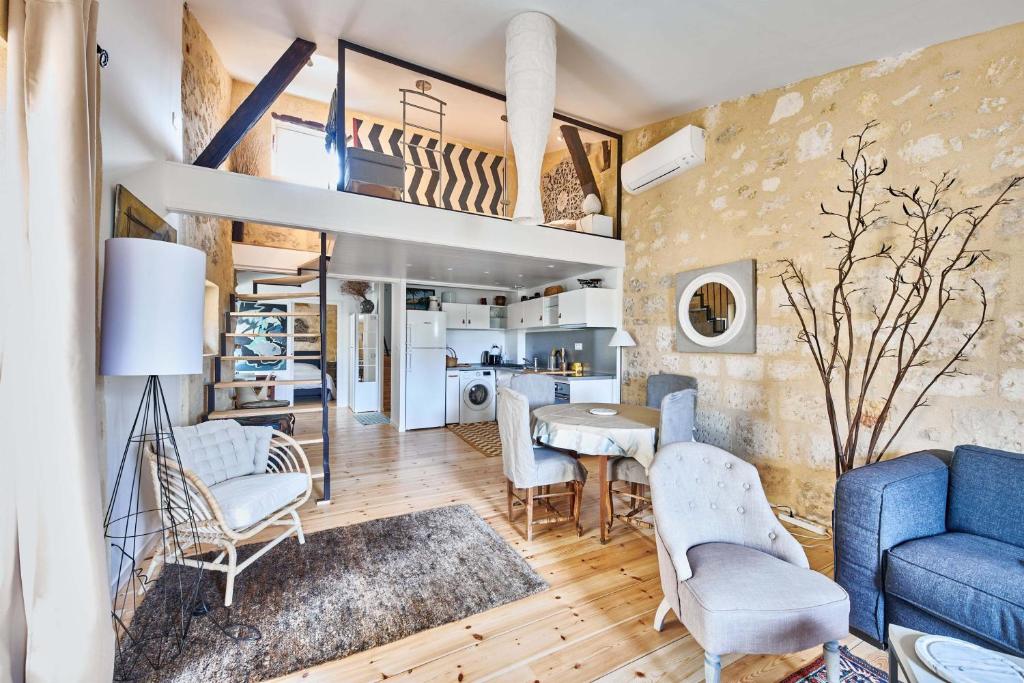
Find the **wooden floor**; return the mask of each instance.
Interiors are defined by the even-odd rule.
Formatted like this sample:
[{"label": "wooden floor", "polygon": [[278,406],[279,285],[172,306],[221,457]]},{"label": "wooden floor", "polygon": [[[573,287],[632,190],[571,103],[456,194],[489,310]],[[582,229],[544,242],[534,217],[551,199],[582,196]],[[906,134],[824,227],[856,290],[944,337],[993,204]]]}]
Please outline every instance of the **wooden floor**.
[{"label": "wooden floor", "polygon": [[[617,524],[607,546],[597,540],[597,506],[594,463],[584,461],[592,471],[584,498],[584,536],[578,539],[569,524],[540,529],[530,544],[509,523],[505,510],[505,487],[500,458],[486,458],[445,428],[401,433],[389,425],[359,425],[344,408],[339,415],[331,414],[332,504],[326,508],[309,504],[302,515],[306,533],[456,503],[469,503],[552,587],[546,592],[405,639],[277,679],[284,681],[502,681],[531,682],[604,681],[703,681],[702,650],[673,616],[660,634],[650,626],[661,597],[655,546],[650,534]],[[819,649],[785,656],[752,656],[724,658],[723,681],[776,682],[821,654]],[[885,655],[853,637],[844,642],[857,654],[884,669]],[[809,550],[812,567],[829,567],[831,549],[820,547]],[[298,434],[315,431],[319,418],[299,416]],[[307,450],[311,463],[322,459],[320,447]]]}]

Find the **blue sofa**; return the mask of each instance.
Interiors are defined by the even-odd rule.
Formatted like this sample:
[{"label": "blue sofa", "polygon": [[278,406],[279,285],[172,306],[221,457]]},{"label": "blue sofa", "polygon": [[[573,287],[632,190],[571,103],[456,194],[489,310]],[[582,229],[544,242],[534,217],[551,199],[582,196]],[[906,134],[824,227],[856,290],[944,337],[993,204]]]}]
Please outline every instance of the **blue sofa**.
[{"label": "blue sofa", "polygon": [[885,646],[888,623],[931,633],[951,636],[1024,657],[1024,455],[974,446],[958,446],[950,459],[948,451],[918,452],[853,470],[837,481],[834,520],[837,582],[849,593],[851,631],[877,645]]}]

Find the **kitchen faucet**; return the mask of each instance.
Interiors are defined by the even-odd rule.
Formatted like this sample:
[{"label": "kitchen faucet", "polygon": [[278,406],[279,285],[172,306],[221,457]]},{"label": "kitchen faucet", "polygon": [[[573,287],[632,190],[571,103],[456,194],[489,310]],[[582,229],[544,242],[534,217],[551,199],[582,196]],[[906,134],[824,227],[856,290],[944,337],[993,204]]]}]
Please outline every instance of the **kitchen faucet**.
[{"label": "kitchen faucet", "polygon": [[528,366],[532,362],[534,372],[538,372],[538,359],[536,356],[531,360],[525,357],[521,358]]}]

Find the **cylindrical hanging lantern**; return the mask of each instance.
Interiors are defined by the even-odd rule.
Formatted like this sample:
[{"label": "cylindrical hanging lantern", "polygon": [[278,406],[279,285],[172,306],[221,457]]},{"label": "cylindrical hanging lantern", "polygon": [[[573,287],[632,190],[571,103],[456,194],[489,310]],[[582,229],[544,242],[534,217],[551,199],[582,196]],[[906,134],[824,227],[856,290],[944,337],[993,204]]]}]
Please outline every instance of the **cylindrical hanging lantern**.
[{"label": "cylindrical hanging lantern", "polygon": [[518,187],[513,219],[517,223],[538,225],[545,222],[540,191],[540,173],[553,116],[556,84],[556,24],[549,16],[538,12],[525,12],[511,19],[506,31],[506,105],[509,133],[513,147]]}]

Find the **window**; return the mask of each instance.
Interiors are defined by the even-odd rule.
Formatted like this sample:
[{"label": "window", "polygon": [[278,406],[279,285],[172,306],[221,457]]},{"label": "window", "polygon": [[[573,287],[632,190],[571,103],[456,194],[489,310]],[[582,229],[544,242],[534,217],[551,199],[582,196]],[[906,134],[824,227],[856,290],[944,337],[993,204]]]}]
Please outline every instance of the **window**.
[{"label": "window", "polygon": [[338,169],[338,155],[326,152],[324,133],[320,128],[284,120],[275,116],[274,121],[272,164],[271,172],[276,179],[317,187],[334,189],[337,185]]}]

